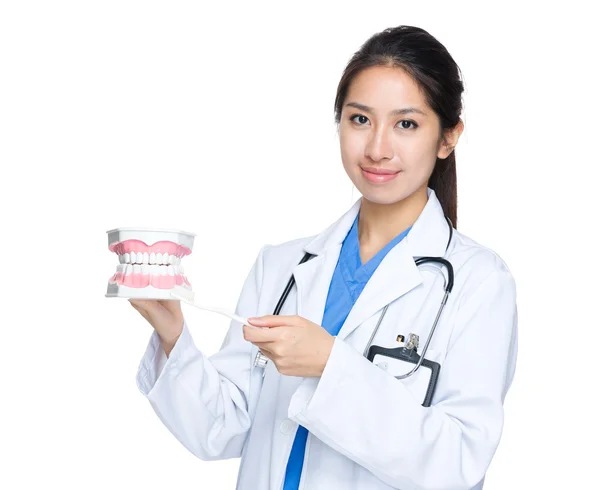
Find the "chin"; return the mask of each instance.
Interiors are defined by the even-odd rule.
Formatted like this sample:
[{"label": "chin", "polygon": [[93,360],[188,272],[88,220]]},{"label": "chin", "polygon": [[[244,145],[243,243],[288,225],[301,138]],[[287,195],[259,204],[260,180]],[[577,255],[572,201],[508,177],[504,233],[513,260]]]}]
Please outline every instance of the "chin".
[{"label": "chin", "polygon": [[368,201],[375,204],[386,205],[393,204],[403,200],[412,194],[404,189],[395,189],[391,188],[387,189],[383,187],[375,188],[369,186],[361,185],[360,187],[356,186],[363,198]]},{"label": "chin", "polygon": [[366,194],[368,195],[363,194],[363,198],[368,201],[374,204],[383,205],[391,205],[401,201],[406,198],[402,196],[383,196],[379,194],[373,193],[373,195]]}]

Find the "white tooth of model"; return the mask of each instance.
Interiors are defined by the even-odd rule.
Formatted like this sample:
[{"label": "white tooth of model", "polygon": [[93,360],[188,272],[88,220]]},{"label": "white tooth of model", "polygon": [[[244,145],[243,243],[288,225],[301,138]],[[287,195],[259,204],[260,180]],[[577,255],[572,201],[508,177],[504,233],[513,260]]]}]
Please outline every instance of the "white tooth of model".
[{"label": "white tooth of model", "polygon": [[156,258],[156,254],[153,252],[151,252],[149,256],[149,263],[153,265],[155,264]]},{"label": "white tooth of model", "polygon": [[144,252],[142,255],[142,263],[144,264],[148,264],[148,259],[149,257],[147,252]]},{"label": "white tooth of model", "polygon": [[124,255],[124,259],[125,263],[129,263],[130,259],[129,253],[126,252]]},{"label": "white tooth of model", "polygon": [[169,276],[174,276],[175,274],[174,269],[172,265],[168,265],[167,270]]}]

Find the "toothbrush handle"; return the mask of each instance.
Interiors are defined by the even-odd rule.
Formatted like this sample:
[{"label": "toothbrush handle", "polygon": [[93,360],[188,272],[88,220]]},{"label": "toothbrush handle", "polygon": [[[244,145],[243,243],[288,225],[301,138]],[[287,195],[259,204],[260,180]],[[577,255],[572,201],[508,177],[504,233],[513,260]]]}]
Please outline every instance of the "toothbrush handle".
[{"label": "toothbrush handle", "polygon": [[205,306],[189,301],[185,301],[189,304],[197,308],[202,310],[220,314],[227,317],[232,320],[236,321],[242,324],[242,325],[247,324],[247,320],[233,313],[231,313],[221,308]]}]

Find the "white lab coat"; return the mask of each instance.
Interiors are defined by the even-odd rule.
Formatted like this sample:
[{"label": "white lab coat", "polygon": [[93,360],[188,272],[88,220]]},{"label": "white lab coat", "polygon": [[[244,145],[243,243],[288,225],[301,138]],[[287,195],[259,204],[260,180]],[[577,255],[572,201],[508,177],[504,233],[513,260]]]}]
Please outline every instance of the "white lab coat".
[{"label": "white lab coat", "polygon": [[[257,348],[243,338],[242,325],[232,321],[221,350],[209,358],[196,347],[186,326],[167,360],[154,331],[137,372],[137,385],[163,423],[186,448],[203,461],[241,457],[237,490],[281,490],[286,466],[298,423],[309,430],[300,490],[358,489],[449,490],[482,489],[484,476],[499,443],[503,426],[503,401],[514,376],[517,348],[516,284],[504,261],[495,253],[456,231],[447,256],[455,268],[455,284],[425,357],[441,364],[441,373],[431,407],[424,409],[409,385],[367,360],[362,354],[385,304],[391,304],[373,343],[393,348],[398,334],[418,333],[423,347],[443,295],[443,278],[436,265],[415,267],[414,256],[444,256],[450,231],[435,193],[428,188],[429,200],[409,234],[386,255],[359,297],[336,338],[322,377],[304,378],[281,375],[271,361],[264,370],[252,367]],[[262,248],[243,286],[236,312],[245,317],[271,314],[292,272],[298,287],[292,289],[281,315],[299,315],[320,325],[330,282],[342,244],[359,210],[360,199],[338,221],[318,235]],[[317,255],[302,265],[297,264],[307,251]]]}]

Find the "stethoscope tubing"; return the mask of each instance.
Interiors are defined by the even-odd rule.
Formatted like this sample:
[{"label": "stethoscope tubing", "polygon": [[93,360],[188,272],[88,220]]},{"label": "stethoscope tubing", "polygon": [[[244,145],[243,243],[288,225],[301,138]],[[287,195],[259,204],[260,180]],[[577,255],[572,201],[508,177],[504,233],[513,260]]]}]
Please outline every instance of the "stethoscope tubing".
[{"label": "stethoscope tubing", "polygon": [[[431,329],[418,361],[414,368],[409,372],[403,375],[395,376],[398,380],[407,378],[413,374],[418,370],[422,363],[440,318],[454,285],[454,270],[450,261],[445,258],[447,254],[453,235],[453,228],[450,219],[446,217],[446,220],[449,226],[449,238],[444,257],[432,257],[430,256],[418,257],[414,260],[417,267],[426,263],[437,263],[446,268],[448,276],[445,286],[445,292]],[[273,315],[279,315],[282,308],[289,294],[295,283],[295,278],[292,274],[274,310]],[[388,304],[384,308],[363,354],[366,357],[369,350],[388,309],[390,305]],[[265,367],[269,359],[259,350],[255,358],[254,363],[254,367]],[[314,255],[307,252],[299,263],[299,265],[311,259]]]}]

